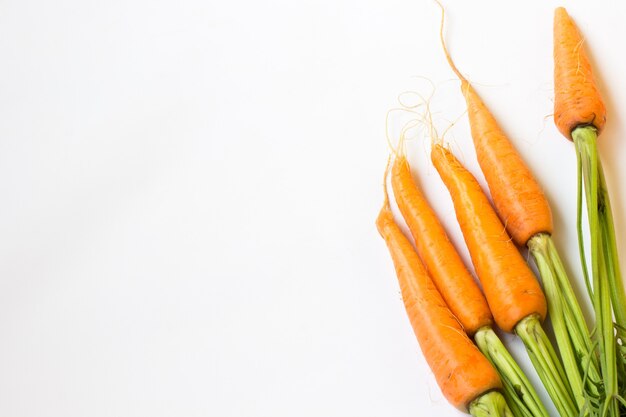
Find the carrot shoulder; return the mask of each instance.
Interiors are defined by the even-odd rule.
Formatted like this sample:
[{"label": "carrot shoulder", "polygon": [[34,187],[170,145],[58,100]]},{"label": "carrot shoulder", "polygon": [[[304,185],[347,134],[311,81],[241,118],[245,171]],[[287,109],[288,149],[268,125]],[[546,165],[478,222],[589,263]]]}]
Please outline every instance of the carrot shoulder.
[{"label": "carrot shoulder", "polygon": [[438,384],[447,400],[457,408],[466,412],[471,402],[492,390],[501,389],[501,382],[494,368],[470,340],[442,298],[409,241],[403,234],[395,222],[387,200],[376,221],[378,230],[385,241],[392,257],[400,287],[403,301],[411,324],[425,358],[434,374]]},{"label": "carrot shoulder", "polygon": [[539,315],[543,321],[547,309],[546,300],[538,282],[507,233],[504,227],[477,181],[470,172],[465,169],[449,150],[438,144],[433,144],[430,158],[450,192],[459,224],[461,228],[477,274],[483,285],[483,289],[496,322],[504,331],[511,332],[522,319],[532,315]]},{"label": "carrot shoulder", "polygon": [[485,297],[449,239],[437,216],[416,184],[411,174],[408,162],[404,156],[400,155],[396,159],[391,170],[391,182],[398,207],[409,228],[414,239],[418,254],[425,265],[436,286],[453,313],[459,320],[467,333],[471,336],[481,327],[492,326],[493,318]]},{"label": "carrot shoulder", "polygon": [[555,9],[554,22],[554,81],[555,93],[554,116],[555,124],[563,135],[572,140],[571,132],[577,127],[583,125],[592,125],[600,132],[604,129],[606,118],[606,109],[593,76],[591,65],[583,47],[583,39],[572,19],[563,7]]}]

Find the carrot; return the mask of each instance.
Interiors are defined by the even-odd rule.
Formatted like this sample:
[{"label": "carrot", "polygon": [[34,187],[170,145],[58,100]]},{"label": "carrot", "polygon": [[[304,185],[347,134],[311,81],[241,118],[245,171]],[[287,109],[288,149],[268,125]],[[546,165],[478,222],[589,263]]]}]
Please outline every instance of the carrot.
[{"label": "carrot", "polygon": [[[606,110],[594,78],[589,60],[583,48],[583,39],[573,21],[564,8],[556,8],[554,18],[554,74],[555,94],[554,115],[555,123],[563,135],[574,142],[577,158],[578,186],[577,221],[580,256],[595,314],[596,324],[597,357],[601,371],[601,414],[611,416],[623,415],[626,411],[626,402],[623,397],[626,393],[626,298],[619,263],[611,205],[603,171],[597,148],[597,138],[603,129],[606,121]],[[583,182],[585,191],[590,241],[592,286],[588,277],[582,228],[582,204]]]},{"label": "carrot", "polygon": [[478,161],[488,184],[497,211],[504,222],[509,232],[518,245],[525,245],[532,236],[544,232],[550,234],[553,229],[551,209],[540,186],[520,156],[478,94],[454,64],[443,40],[443,14],[440,32],[440,38],[448,63],[461,82],[461,90],[466,101],[471,130]]},{"label": "carrot", "polygon": [[568,14],[565,8],[560,7],[555,10],[554,21],[554,89],[555,93],[554,108],[554,120],[557,127],[564,136],[571,140],[573,130],[577,127],[583,125],[592,125],[599,133],[603,130],[606,120],[606,110],[594,78],[590,62],[583,47],[583,39],[573,21]]},{"label": "carrot", "polygon": [[450,310],[458,319],[469,336],[473,336],[480,350],[496,368],[503,382],[505,398],[517,416],[542,417],[549,417],[547,412],[534,389],[524,374],[492,328],[493,318],[486,300],[480,289],[451,242],[433,210],[413,179],[407,159],[403,154],[397,153],[391,172],[391,182],[398,207],[413,236],[417,252]]},{"label": "carrot", "polygon": [[439,144],[433,142],[431,150],[431,159],[452,198],[458,222],[460,226],[476,272],[481,282],[496,323],[505,331],[510,332],[514,331],[523,341],[534,365],[548,392],[560,413],[564,417],[578,414],[578,409],[562,366],[541,326],[547,310],[546,301],[540,286],[514,244],[510,239],[504,227],[475,178],[460,163],[451,152]]},{"label": "carrot", "polygon": [[597,396],[597,386],[600,380],[597,362],[593,351],[591,337],[565,268],[552,241],[553,225],[550,206],[539,184],[522,158],[476,91],[455,65],[443,39],[443,10],[439,36],[446,58],[451,68],[461,81],[461,90],[466,101],[471,132],[479,164],[487,182],[497,213],[518,245],[527,245],[539,269],[548,301],[549,312],[555,333],[558,347],[565,364],[565,369],[579,408],[584,408],[587,397]]},{"label": "carrot", "polygon": [[508,332],[512,332],[515,327],[523,318],[534,314],[539,315],[542,321],[545,317],[547,308],[546,301],[539,284],[512,242],[477,181],[473,177],[445,147],[434,143],[431,154],[432,162],[452,195],[456,214],[469,250],[475,269],[482,283],[490,308],[499,327]]},{"label": "carrot", "polygon": [[[492,392],[502,389],[501,381],[493,367],[466,335],[457,319],[448,308],[408,240],[403,234],[395,222],[390,208],[386,190],[385,201],[376,221],[377,228],[386,243],[394,264],[405,308],[423,354],[432,371],[443,394],[450,403],[462,411],[470,411],[473,415],[475,409],[486,402],[491,404]],[[500,404],[501,411],[494,415],[510,415],[508,408]]]}]

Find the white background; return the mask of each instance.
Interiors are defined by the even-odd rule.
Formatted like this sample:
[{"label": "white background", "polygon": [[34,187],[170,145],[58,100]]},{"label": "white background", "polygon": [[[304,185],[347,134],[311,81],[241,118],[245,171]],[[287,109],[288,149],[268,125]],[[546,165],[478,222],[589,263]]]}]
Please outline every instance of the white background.
[{"label": "white background", "polygon": [[[228,417],[461,415],[444,401],[422,357],[403,309],[392,264],[373,223],[382,201],[382,175],[389,149],[385,140],[385,116],[403,90],[429,91],[423,75],[439,85],[432,106],[440,130],[463,114],[464,105],[452,73],[447,67],[438,40],[439,10],[433,1],[310,1],[38,0],[1,0],[0,11],[0,416],[211,416]],[[448,45],[461,71],[471,79],[544,186],[556,218],[556,240],[581,289],[575,234],[575,161],[572,145],[558,134],[552,123],[552,14],[557,2],[448,1]],[[600,146],[611,189],[623,256],[626,159],[623,114],[626,109],[625,3],[571,1],[567,7],[585,35],[608,108],[608,122]],[[426,138],[408,143],[414,171],[462,253],[466,255],[447,193],[427,161]],[[461,117],[445,139],[481,181],[465,118]],[[506,339],[525,368],[531,370],[518,341]],[[390,135],[397,135],[401,122],[391,117]]]}]

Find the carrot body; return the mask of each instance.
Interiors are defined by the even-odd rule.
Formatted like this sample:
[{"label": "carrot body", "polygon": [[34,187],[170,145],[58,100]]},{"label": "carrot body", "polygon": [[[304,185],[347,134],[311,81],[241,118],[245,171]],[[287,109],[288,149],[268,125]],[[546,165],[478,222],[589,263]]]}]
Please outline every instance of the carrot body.
[{"label": "carrot body", "polygon": [[554,21],[554,75],[555,91],[554,114],[555,124],[563,135],[571,140],[571,133],[578,125],[593,125],[600,133],[604,127],[606,119],[606,110],[593,76],[591,65],[583,47],[583,39],[573,21],[564,8],[560,7],[555,10]]},{"label": "carrot body", "polygon": [[467,104],[472,136],[479,164],[487,182],[497,211],[509,232],[518,245],[524,246],[532,236],[543,232],[551,234],[553,230],[552,213],[548,202],[540,186],[519,154],[500,127],[495,119],[471,85],[463,78],[462,88]]},{"label": "carrot body", "polygon": [[413,236],[418,253],[440,293],[452,312],[459,320],[467,333],[472,336],[479,328],[493,325],[493,318],[486,300],[480,289],[458,254],[433,210],[413,180],[408,162],[404,156],[398,156],[393,165],[391,175],[391,181],[396,201],[401,212]]},{"label": "carrot body", "polygon": [[460,163],[451,152],[440,145],[433,144],[431,154],[432,162],[449,191],[453,201],[458,222],[461,228],[477,274],[483,285],[483,289],[496,322],[504,331],[511,332],[523,318],[536,314],[543,320],[546,314],[547,307],[545,298],[539,284],[514,244],[510,239],[504,227],[477,181]]},{"label": "carrot body", "polygon": [[447,400],[457,408],[466,411],[470,403],[482,395],[495,389],[501,389],[501,382],[493,367],[466,335],[457,319],[451,312],[439,293],[409,241],[403,234],[395,222],[387,198],[376,222],[379,232],[385,240],[393,260],[399,282],[403,300],[409,319],[426,360],[434,374],[438,384]]}]

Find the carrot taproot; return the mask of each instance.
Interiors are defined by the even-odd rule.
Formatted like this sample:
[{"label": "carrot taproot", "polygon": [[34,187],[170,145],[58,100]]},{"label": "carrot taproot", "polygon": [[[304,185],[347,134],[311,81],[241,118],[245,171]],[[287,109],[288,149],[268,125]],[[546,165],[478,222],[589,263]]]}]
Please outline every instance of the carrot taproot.
[{"label": "carrot taproot", "polygon": [[[385,241],[393,261],[400,287],[403,301],[410,322],[424,356],[432,371],[443,394],[450,403],[462,411],[472,411],[473,405],[478,404],[485,395],[502,388],[501,382],[493,367],[466,335],[457,319],[447,306],[410,243],[395,222],[389,203],[387,192],[385,187],[385,201],[376,221],[377,229]],[[503,412],[495,415],[510,415]]]},{"label": "carrot taproot", "polygon": [[554,19],[554,91],[555,95],[554,106],[554,121],[561,133],[567,138],[572,140],[572,133],[575,128],[582,125],[593,125],[599,134],[604,128],[606,121],[606,109],[598,88],[595,81],[591,65],[583,46],[583,38],[565,8],[560,7],[555,10]]},{"label": "carrot taproot", "polygon": [[496,323],[505,331],[514,332],[521,338],[537,371],[557,409],[563,417],[577,415],[579,411],[565,372],[550,342],[541,326],[547,310],[546,300],[538,282],[507,233],[504,226],[478,183],[471,173],[465,169],[449,150],[434,140],[431,147],[431,159],[442,180],[448,189],[454,205],[456,215],[477,274],[481,282]]},{"label": "carrot taproot", "polygon": [[597,396],[599,377],[597,362],[593,350],[591,336],[569,278],[551,237],[553,230],[552,214],[549,203],[535,177],[477,92],[456,66],[446,46],[443,35],[444,12],[442,7],[442,20],[439,33],[441,45],[448,63],[461,82],[461,91],[465,99],[472,137],[478,161],[487,183],[498,215],[517,244],[528,247],[538,267],[543,282],[558,347],[565,365],[565,369],[579,408],[584,408],[588,398]]},{"label": "carrot taproot", "polygon": [[391,170],[391,183],[397,205],[412,234],[418,254],[447,305],[460,322],[468,335],[473,338],[481,351],[493,365],[501,377],[507,402],[516,415],[520,417],[548,417],[548,413],[529,380],[493,330],[493,318],[485,297],[450,240],[443,226],[416,183],[412,176],[409,164],[404,154],[396,152],[396,157]]}]

